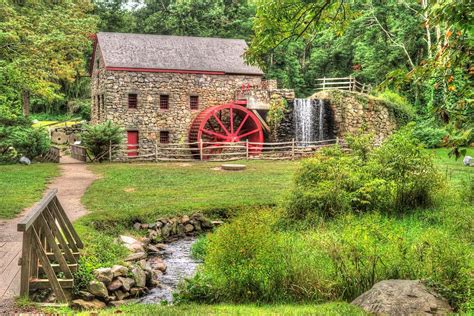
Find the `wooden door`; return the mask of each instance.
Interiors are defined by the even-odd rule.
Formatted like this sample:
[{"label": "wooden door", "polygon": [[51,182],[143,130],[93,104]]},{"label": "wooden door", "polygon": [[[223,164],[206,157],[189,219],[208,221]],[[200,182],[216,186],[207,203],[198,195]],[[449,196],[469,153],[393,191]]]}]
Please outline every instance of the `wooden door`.
[{"label": "wooden door", "polygon": [[128,157],[134,157],[138,156],[139,140],[139,135],[138,131],[127,131],[127,141],[128,147],[127,145],[128,153]]}]

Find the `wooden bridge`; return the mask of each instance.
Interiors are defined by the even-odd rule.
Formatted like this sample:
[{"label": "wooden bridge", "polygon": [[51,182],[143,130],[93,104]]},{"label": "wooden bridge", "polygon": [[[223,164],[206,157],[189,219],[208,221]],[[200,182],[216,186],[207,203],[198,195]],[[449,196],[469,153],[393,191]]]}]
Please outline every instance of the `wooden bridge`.
[{"label": "wooden bridge", "polygon": [[17,226],[18,231],[23,233],[22,249],[19,264],[21,266],[20,289],[20,296],[28,296],[31,289],[52,288],[58,300],[64,303],[68,301],[63,289],[70,289],[74,286],[73,273],[78,269],[79,249],[84,246],[56,196],[57,188],[49,191],[43,199],[35,205],[32,209]]}]

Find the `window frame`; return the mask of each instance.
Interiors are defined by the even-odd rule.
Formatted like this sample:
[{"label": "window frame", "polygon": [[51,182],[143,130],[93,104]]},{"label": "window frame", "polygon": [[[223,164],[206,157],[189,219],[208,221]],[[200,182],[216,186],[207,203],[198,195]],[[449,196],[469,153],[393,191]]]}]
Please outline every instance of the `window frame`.
[{"label": "window frame", "polygon": [[[159,131],[159,143],[162,144],[169,144],[170,142],[170,132],[166,130],[161,130],[163,131]],[[165,139],[167,140],[164,140]]]},{"label": "window frame", "polygon": [[[163,93],[159,95],[159,109],[164,111],[169,110],[170,106],[170,95],[165,93]],[[166,107],[163,107],[164,102],[166,99]]]},{"label": "window frame", "polygon": [[[199,110],[199,96],[197,95],[190,95],[189,98],[189,108],[192,110]],[[193,102],[194,101],[196,102]]]},{"label": "window frame", "polygon": [[[135,93],[131,92],[127,94],[127,105],[128,109],[132,109],[133,110],[138,109],[138,93]],[[131,106],[131,96],[135,96],[135,105],[133,106]]]}]

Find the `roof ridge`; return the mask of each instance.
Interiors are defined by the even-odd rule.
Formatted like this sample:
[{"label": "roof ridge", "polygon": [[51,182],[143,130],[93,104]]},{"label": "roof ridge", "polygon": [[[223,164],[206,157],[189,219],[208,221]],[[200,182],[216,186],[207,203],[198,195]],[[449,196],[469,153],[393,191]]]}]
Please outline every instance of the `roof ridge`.
[{"label": "roof ridge", "polygon": [[160,34],[144,33],[137,33],[117,32],[109,32],[101,31],[96,33],[97,34],[111,34],[132,35],[138,35],[151,36],[172,37],[187,38],[208,39],[231,40],[243,41],[247,43],[245,39],[235,38],[216,37],[206,36],[199,36],[179,35]]}]

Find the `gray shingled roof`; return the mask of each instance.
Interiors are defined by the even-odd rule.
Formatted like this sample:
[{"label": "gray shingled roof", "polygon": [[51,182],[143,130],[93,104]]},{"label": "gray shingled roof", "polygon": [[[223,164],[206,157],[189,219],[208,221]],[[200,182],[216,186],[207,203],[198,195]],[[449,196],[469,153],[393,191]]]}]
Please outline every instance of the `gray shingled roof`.
[{"label": "gray shingled roof", "polygon": [[247,47],[245,40],[233,39],[175,36],[119,33],[101,32],[97,34],[98,43],[104,58],[106,67],[143,68],[175,70],[213,71],[238,74],[264,75],[259,68],[247,65],[242,57]]}]

